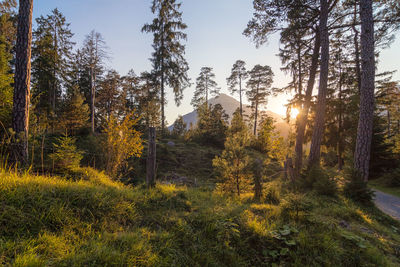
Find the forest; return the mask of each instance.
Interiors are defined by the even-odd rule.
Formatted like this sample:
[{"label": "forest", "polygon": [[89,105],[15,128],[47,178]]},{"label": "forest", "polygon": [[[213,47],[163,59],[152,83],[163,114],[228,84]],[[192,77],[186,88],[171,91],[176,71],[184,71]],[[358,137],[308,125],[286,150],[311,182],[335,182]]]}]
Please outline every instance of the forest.
[{"label": "forest", "polygon": [[[152,38],[151,68],[146,71],[121,73],[109,65],[113,54],[101,32],[89,31],[82,42],[75,42],[69,19],[55,6],[48,15],[32,16],[36,0],[0,0],[0,264],[6,266],[348,266],[400,266],[400,82],[394,78],[398,69],[380,72],[380,56],[400,35],[400,2],[396,0],[248,0],[253,14],[240,32],[256,49],[267,45],[275,35],[279,35],[279,51],[269,51],[279,58],[283,72],[290,82],[284,87],[273,86],[277,78],[271,66],[260,63],[251,66],[245,57],[232,62],[225,84],[219,84],[214,66],[202,66],[197,77],[189,77],[190,63],[187,58],[188,26],[184,20],[183,0],[152,0],[145,4],[152,19],[141,24],[141,34]],[[272,98],[284,94],[290,95],[290,101],[281,104],[287,111],[286,117],[278,118],[267,109]],[[190,96],[194,117],[180,115],[180,109],[189,88],[194,88],[194,94]],[[173,109],[176,119],[171,125],[167,122],[166,109]],[[223,95],[222,86],[227,88],[232,97]]]}]

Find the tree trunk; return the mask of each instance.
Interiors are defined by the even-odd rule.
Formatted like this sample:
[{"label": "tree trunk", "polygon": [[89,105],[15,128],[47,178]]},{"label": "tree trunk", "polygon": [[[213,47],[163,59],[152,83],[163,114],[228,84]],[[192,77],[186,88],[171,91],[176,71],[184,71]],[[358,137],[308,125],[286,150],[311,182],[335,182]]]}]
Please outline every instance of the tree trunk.
[{"label": "tree trunk", "polygon": [[93,134],[95,131],[95,93],[94,76],[94,68],[92,68],[91,71],[91,128]]},{"label": "tree trunk", "polygon": [[313,51],[312,60],[310,70],[310,75],[307,86],[303,107],[298,117],[298,124],[296,141],[295,152],[296,152],[295,167],[296,176],[298,176],[302,167],[303,163],[303,149],[305,130],[307,122],[308,115],[311,103],[312,94],[315,82],[316,74],[317,73],[321,42],[320,44],[320,35],[319,30],[316,31],[315,41]]},{"label": "tree trunk", "polygon": [[16,53],[15,62],[14,92],[13,101],[13,129],[16,134],[17,139],[15,145],[14,150],[15,160],[23,163],[27,163],[28,157],[28,140],[29,118],[30,88],[31,66],[31,54],[32,32],[32,22],[33,0],[20,0],[19,9],[17,35],[17,40],[15,48]]},{"label": "tree trunk", "polygon": [[[343,77],[341,65],[339,66],[340,70],[339,74],[340,78],[339,79],[339,105],[338,124],[338,135],[337,150],[338,166],[338,170],[342,172],[343,166],[343,162],[342,158],[343,152],[342,131],[343,125],[343,112],[342,97]],[[343,63],[340,60],[339,64]]]},{"label": "tree trunk", "polygon": [[357,84],[359,93],[360,95],[361,87],[361,69],[360,58],[359,39],[359,32],[356,27],[357,21],[357,4],[355,4],[354,7],[354,15],[353,24],[352,28],[354,32],[354,37],[355,57],[355,63],[357,79]]},{"label": "tree trunk", "polygon": [[149,130],[149,141],[148,150],[147,165],[147,169],[146,180],[148,188],[154,187],[155,183],[156,169],[156,131],[155,127],[150,127]]},{"label": "tree trunk", "polygon": [[243,115],[242,100],[242,79],[243,78],[239,77],[239,87],[240,103],[240,114],[243,119]]},{"label": "tree trunk", "polygon": [[318,101],[316,111],[316,115],[312,139],[310,152],[308,164],[310,168],[312,165],[319,164],[320,158],[320,151],[325,125],[325,121],[326,99],[328,82],[329,62],[329,34],[327,24],[329,12],[329,8],[327,0],[321,0],[320,30],[321,32],[321,56],[320,79],[318,97]]},{"label": "tree trunk", "polygon": [[354,158],[354,167],[359,173],[364,181],[368,181],[369,175],[369,168],[372,136],[373,132],[373,122],[375,99],[374,100],[375,82],[375,78],[374,29],[372,0],[361,0],[360,3],[361,25],[362,30],[361,37],[361,67],[362,71],[361,76],[360,113],[359,118],[356,146]]},{"label": "tree trunk", "polygon": [[254,136],[258,135],[257,134],[257,130],[258,114],[258,100],[256,100],[255,109],[255,115],[254,130]]}]

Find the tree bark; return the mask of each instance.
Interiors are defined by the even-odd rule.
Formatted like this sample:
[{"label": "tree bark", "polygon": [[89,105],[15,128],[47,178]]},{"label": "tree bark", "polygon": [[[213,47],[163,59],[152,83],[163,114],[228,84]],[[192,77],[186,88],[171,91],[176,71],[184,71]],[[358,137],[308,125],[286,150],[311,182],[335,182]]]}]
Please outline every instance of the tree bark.
[{"label": "tree bark", "polygon": [[305,95],[304,103],[301,111],[298,117],[298,124],[296,140],[295,153],[296,151],[295,168],[296,176],[298,176],[302,167],[303,163],[303,148],[305,132],[309,110],[310,109],[312,94],[314,87],[318,65],[321,45],[320,34],[319,30],[317,30],[314,45],[311,65],[310,70],[309,78]]},{"label": "tree bark", "polygon": [[329,12],[329,8],[327,0],[321,0],[320,30],[321,32],[321,56],[320,79],[315,121],[308,164],[310,168],[312,165],[319,164],[320,158],[320,150],[325,127],[325,122],[326,100],[328,82],[329,62],[329,34],[327,24]]},{"label": "tree bark", "polygon": [[13,128],[17,138],[14,149],[15,160],[25,164],[28,162],[28,140],[29,118],[30,89],[31,67],[31,54],[32,32],[32,22],[33,0],[20,0],[19,5],[19,9],[17,35],[17,40],[15,49],[16,53],[15,64],[14,90],[13,103]]},{"label": "tree bark", "polygon": [[373,17],[372,0],[360,0],[361,31],[361,81],[360,104],[360,111],[354,160],[354,167],[359,173],[364,181],[368,181],[369,175],[369,169],[372,137],[373,131],[373,121],[375,101],[374,97],[375,87],[375,58],[374,49],[375,45],[374,38],[374,24]]},{"label": "tree bark", "polygon": [[149,130],[149,144],[148,148],[147,167],[147,172],[146,177],[147,187],[150,188],[155,186],[156,166],[156,128],[154,127],[150,127]]},{"label": "tree bark", "polygon": [[357,84],[359,93],[360,95],[361,87],[361,70],[360,57],[359,38],[359,32],[356,27],[357,19],[357,4],[355,4],[354,7],[354,17],[353,22],[354,20],[354,26],[353,24],[352,28],[354,32],[354,37],[355,57],[355,63],[357,79]]}]

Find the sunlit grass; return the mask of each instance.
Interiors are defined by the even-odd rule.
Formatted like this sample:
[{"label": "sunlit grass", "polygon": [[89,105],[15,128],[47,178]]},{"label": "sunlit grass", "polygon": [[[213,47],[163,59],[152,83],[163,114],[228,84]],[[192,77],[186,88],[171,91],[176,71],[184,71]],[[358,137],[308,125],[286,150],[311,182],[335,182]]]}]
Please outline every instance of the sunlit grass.
[{"label": "sunlit grass", "polygon": [[[3,265],[26,266],[198,266],[256,266],[274,263],[283,265],[354,266],[360,265],[371,266],[394,266],[399,264],[396,249],[400,243],[399,224],[374,209],[364,209],[342,197],[337,198],[321,197],[314,194],[288,194],[285,184],[277,180],[264,185],[264,197],[260,203],[253,203],[252,193],[246,193],[240,198],[232,197],[210,190],[206,187],[190,188],[167,185],[159,185],[149,191],[143,186],[132,187],[110,180],[107,176],[92,169],[79,169],[63,178],[38,176],[0,171],[0,201],[3,205],[0,217],[0,260]],[[340,226],[341,220],[350,224],[348,230]]]}]

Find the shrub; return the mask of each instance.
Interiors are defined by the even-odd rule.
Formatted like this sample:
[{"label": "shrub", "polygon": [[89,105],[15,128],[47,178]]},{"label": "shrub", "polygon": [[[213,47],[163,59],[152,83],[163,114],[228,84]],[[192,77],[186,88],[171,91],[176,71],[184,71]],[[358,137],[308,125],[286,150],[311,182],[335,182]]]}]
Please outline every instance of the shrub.
[{"label": "shrub", "polygon": [[400,187],[400,168],[397,168],[390,172],[383,175],[382,179],[384,180],[387,186],[394,187]]},{"label": "shrub", "polygon": [[347,181],[344,187],[344,194],[349,198],[353,200],[362,204],[368,205],[372,205],[372,201],[374,197],[374,193],[368,186],[366,182],[362,179],[360,174],[356,171],[353,169],[346,171],[348,172],[344,175],[347,180]]},{"label": "shrub", "polygon": [[133,113],[129,114],[120,122],[114,116],[110,116],[110,118],[107,123],[105,145],[104,143],[106,159],[106,170],[109,175],[116,177],[119,170],[126,162],[131,156],[140,157],[143,149],[141,134],[133,128],[137,125],[139,118],[135,118]]},{"label": "shrub", "polygon": [[55,152],[49,155],[51,160],[53,160],[55,169],[60,171],[64,171],[70,169],[78,168],[83,157],[82,152],[77,149],[76,145],[76,139],[66,135],[58,138],[55,144],[53,144]]},{"label": "shrub", "polygon": [[311,189],[321,195],[330,196],[332,197],[337,195],[337,185],[335,179],[333,178],[333,174],[329,173],[328,171],[324,169],[319,166],[314,166],[303,175],[303,179],[300,179],[298,182],[301,188],[306,189]]}]

